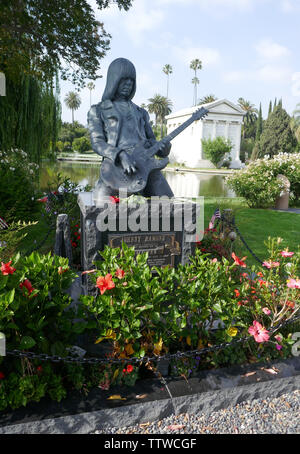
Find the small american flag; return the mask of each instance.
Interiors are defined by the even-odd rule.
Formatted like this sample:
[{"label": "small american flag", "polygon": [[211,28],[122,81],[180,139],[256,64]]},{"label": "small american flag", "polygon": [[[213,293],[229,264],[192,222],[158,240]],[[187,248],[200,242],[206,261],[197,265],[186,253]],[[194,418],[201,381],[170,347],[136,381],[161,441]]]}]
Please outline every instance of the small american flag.
[{"label": "small american flag", "polygon": [[214,213],[209,223],[209,229],[213,229],[214,227],[215,220],[218,218],[221,218],[221,213],[219,208],[217,208]]},{"label": "small american flag", "polygon": [[0,217],[0,229],[7,229],[8,227],[8,225],[3,218]]}]

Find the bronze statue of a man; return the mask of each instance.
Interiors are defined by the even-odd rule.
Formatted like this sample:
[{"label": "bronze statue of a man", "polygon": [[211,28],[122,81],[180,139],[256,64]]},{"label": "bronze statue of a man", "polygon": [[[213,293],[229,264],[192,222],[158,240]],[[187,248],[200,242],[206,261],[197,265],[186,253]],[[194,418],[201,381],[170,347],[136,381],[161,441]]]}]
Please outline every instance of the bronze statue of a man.
[{"label": "bronze statue of a man", "polygon": [[[156,144],[155,152],[158,157],[167,158],[171,148],[171,143],[163,139],[158,143],[151,128],[148,111],[139,107],[131,101],[136,91],[136,73],[134,65],[128,60],[124,58],[118,58],[112,62],[108,68],[106,86],[100,103],[92,106],[88,114],[88,122],[93,150],[104,158],[102,163],[103,169],[108,168],[105,179],[101,174],[95,188],[100,196],[109,196],[118,194],[116,181],[113,182],[115,168],[129,179],[141,171],[141,167],[147,168],[147,151]],[[169,185],[159,169],[152,169],[146,179],[146,183],[141,191],[136,190],[132,191],[146,197],[166,195],[173,198],[173,193]],[[138,160],[138,154],[141,147],[146,151],[145,158]],[[119,189],[123,185],[120,181]]]}]

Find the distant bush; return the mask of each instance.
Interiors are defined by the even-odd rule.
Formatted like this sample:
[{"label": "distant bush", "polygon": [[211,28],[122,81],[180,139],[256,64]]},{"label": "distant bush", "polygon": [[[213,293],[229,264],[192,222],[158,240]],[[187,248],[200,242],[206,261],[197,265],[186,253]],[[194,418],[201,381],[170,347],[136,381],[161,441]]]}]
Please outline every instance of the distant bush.
[{"label": "distant bush", "polygon": [[79,138],[77,138],[73,140],[73,149],[78,152],[81,153],[83,153],[87,151],[92,149],[91,143],[89,139],[85,136]]},{"label": "distant bush", "polygon": [[242,170],[227,178],[228,185],[233,188],[237,195],[245,198],[249,206],[261,208],[274,206],[277,198],[284,188],[283,183],[276,178],[280,174],[285,175],[289,180],[291,184],[290,191],[290,198],[291,204],[296,205],[300,204],[300,153],[294,153],[290,154],[280,154],[271,159],[267,158],[255,160]]},{"label": "distant bush", "polygon": [[232,144],[229,139],[226,139],[222,137],[218,137],[215,139],[203,139],[202,142],[203,150],[206,157],[208,159],[218,168],[222,163],[223,158],[227,155],[226,160],[230,159],[229,155],[232,148]]}]

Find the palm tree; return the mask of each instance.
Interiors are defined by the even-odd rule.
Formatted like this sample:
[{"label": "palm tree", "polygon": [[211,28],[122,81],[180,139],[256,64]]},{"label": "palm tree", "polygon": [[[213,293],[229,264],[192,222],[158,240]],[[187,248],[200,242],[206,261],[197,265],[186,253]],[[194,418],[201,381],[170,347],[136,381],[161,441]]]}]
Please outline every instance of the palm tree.
[{"label": "palm tree", "polygon": [[240,97],[238,100],[238,104],[245,112],[245,113],[242,136],[244,140],[246,134],[246,130],[249,125],[253,125],[257,120],[257,117],[258,111],[255,107],[251,102],[244,99],[244,98]]},{"label": "palm tree", "polygon": [[74,125],[74,110],[77,110],[79,107],[81,103],[81,100],[78,93],[70,91],[66,96],[64,100],[64,101],[66,105],[72,112],[72,122]]},{"label": "palm tree", "polygon": [[168,98],[169,85],[169,75],[172,74],[173,70],[172,66],[170,64],[166,64],[163,68],[163,72],[167,75],[167,93],[166,97]]},{"label": "palm tree", "polygon": [[90,91],[90,108],[91,106],[91,94],[92,90],[96,89],[95,88],[95,84],[93,82],[89,82],[87,85],[87,87]]},{"label": "palm tree", "polygon": [[168,98],[158,94],[155,94],[153,97],[148,100],[149,101],[148,108],[148,112],[151,113],[155,114],[155,121],[156,127],[159,123],[161,126],[161,139],[163,135],[163,125],[165,121],[165,116],[170,114],[172,110],[172,103]]},{"label": "palm tree", "polygon": [[256,121],[257,117],[258,111],[253,104],[250,103],[252,102],[245,100],[246,99],[240,97],[238,100],[238,105],[246,112],[245,117],[246,122],[248,123],[252,123]]},{"label": "palm tree", "polygon": [[199,80],[197,77],[197,70],[201,70],[202,68],[202,61],[198,59],[195,59],[191,61],[190,65],[190,69],[194,70],[195,75],[192,81],[192,82],[194,85],[194,93],[193,106],[195,106],[197,102],[197,85],[199,84]]},{"label": "palm tree", "polygon": [[218,98],[213,94],[209,94],[211,95],[207,95],[202,98],[198,101],[198,105],[206,104],[212,102],[216,101]]}]

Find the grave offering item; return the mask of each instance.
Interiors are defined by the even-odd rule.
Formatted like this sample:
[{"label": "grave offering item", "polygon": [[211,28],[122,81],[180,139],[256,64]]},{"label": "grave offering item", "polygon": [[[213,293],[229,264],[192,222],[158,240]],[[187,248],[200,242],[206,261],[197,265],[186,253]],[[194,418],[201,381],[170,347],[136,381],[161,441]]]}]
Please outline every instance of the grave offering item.
[{"label": "grave offering item", "polygon": [[281,193],[279,197],[277,199],[275,205],[275,209],[280,210],[288,210],[289,206],[290,185],[290,182],[287,177],[281,174],[277,175],[277,179],[283,182],[284,188]]},{"label": "grave offering item", "polygon": [[108,69],[106,86],[100,103],[92,106],[88,114],[88,122],[93,150],[104,158],[101,166],[100,177],[95,189],[99,196],[112,196],[117,195],[120,188],[126,189],[128,194],[140,193],[146,197],[155,196],[164,196],[173,197],[173,193],[161,171],[169,162],[168,156],[171,148],[170,141],[194,121],[202,118],[209,112],[202,107],[188,120],[170,134],[158,142],[155,137],[150,124],[149,115],[145,109],[139,107],[131,101],[136,91],[136,73],[134,65],[128,60],[123,58],[118,58],[111,63]]}]

